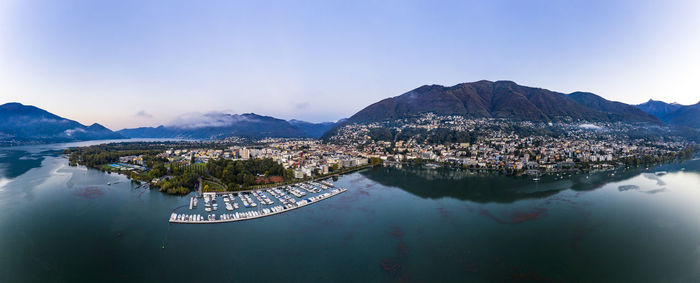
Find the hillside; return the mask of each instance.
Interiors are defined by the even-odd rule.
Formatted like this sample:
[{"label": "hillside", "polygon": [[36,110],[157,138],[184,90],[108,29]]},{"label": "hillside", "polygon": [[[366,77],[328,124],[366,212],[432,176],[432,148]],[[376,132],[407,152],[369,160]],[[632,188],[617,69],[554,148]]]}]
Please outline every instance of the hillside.
[{"label": "hillside", "polygon": [[567,95],[567,97],[589,108],[597,110],[602,112],[606,115],[608,120],[613,121],[651,122],[654,123],[658,123],[659,119],[650,114],[649,114],[634,106],[622,103],[621,102],[609,101],[595,94],[586,92],[575,92]]},{"label": "hillside", "polygon": [[578,92],[568,95],[539,88],[522,86],[510,81],[498,81],[494,82],[482,80],[477,82],[460,84],[450,87],[435,85],[422,86],[399,96],[385,99],[366,107],[349,118],[348,123],[360,123],[404,118],[428,112],[444,115],[458,115],[470,117],[486,117],[541,121],[581,120],[586,121],[618,121],[662,123],[658,119],[632,106],[623,103],[608,101],[594,94]]},{"label": "hillside", "polygon": [[662,117],[662,120],[667,123],[673,125],[685,126],[700,129],[700,102],[694,105],[685,106],[681,107],[674,111],[669,113]]},{"label": "hillside", "polygon": [[169,125],[163,125],[156,127],[145,127],[121,130],[117,132],[129,138],[174,138],[197,139],[212,139],[223,138],[234,136],[254,138],[271,137],[307,137],[306,133],[288,122],[284,120],[271,117],[258,115],[253,113],[241,114],[209,113],[200,117],[189,119],[182,119],[176,123]]},{"label": "hillside", "polygon": [[676,103],[668,103],[661,101],[656,101],[651,99],[644,103],[636,105],[636,107],[647,113],[648,113],[660,119],[665,116],[677,110],[684,106]]},{"label": "hillside", "polygon": [[72,120],[66,119],[34,106],[25,105],[18,103],[7,103],[0,106],[0,143],[7,144],[38,143],[60,142],[90,140],[103,139],[117,139],[124,137],[112,131],[97,123],[87,126]]},{"label": "hillside", "polygon": [[318,138],[322,136],[326,132],[335,126],[336,122],[328,122],[314,123],[293,119],[288,121],[292,125],[302,131],[307,137]]}]

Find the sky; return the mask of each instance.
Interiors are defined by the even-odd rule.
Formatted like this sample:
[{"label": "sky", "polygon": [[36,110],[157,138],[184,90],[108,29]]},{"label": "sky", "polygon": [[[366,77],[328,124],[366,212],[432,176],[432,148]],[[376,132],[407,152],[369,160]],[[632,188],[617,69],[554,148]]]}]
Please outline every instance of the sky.
[{"label": "sky", "polygon": [[596,1],[491,0],[487,1],[303,1],[238,1],[122,0],[108,1],[0,0],[0,103],[15,102],[32,105],[88,125],[97,122],[115,130],[130,127],[155,126],[196,114],[212,112],[251,113],[316,122],[342,119],[381,99],[396,96],[426,84],[450,85],[481,80],[510,80],[520,84],[562,92],[589,91],[615,101],[636,104],[652,99],[692,105],[700,100],[700,1]]}]

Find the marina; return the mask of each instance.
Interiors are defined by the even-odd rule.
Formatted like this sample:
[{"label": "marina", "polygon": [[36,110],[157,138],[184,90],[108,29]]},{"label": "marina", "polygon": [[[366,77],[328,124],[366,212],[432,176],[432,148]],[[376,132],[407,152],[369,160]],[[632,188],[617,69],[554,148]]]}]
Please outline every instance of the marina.
[{"label": "marina", "polygon": [[[223,194],[210,192],[203,193],[201,197],[204,202],[204,211],[197,209],[198,197],[193,195],[189,200],[189,211],[185,213],[174,210],[170,215],[169,223],[196,224],[204,224],[223,223],[254,219],[279,214],[312,204],[319,201],[324,200],[347,191],[345,188],[335,188],[330,182],[324,181],[301,183],[292,185],[267,189],[227,193]],[[223,201],[226,212],[217,215],[219,204],[218,199]]]}]

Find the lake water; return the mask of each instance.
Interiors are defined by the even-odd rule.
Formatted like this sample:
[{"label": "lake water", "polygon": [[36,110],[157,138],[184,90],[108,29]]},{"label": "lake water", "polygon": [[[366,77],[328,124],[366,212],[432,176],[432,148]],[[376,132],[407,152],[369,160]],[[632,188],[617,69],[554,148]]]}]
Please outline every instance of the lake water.
[{"label": "lake water", "polygon": [[[445,168],[431,169],[421,167],[369,169],[340,177],[334,184],[347,188],[348,192],[306,207],[278,215],[249,221],[208,225],[168,224],[171,210],[188,203],[189,199],[137,188],[122,176],[67,165],[67,159],[59,154],[67,144],[0,149],[0,282],[151,281],[367,281],[574,281],[653,282],[700,281],[700,159],[648,168],[638,168],[560,178],[550,176],[537,183],[527,178],[477,174]],[[660,170],[669,171],[664,175],[653,174]]]}]

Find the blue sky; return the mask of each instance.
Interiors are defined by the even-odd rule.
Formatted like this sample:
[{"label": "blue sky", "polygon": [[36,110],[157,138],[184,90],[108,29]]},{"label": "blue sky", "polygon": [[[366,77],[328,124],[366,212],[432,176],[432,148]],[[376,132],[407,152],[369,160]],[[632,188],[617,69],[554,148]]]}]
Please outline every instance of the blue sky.
[{"label": "blue sky", "polygon": [[697,103],[700,99],[700,7],[699,1],[255,1],[93,1],[24,1],[0,0],[0,103],[14,101],[35,105],[57,114],[88,124],[99,122],[113,129],[163,124],[185,114],[219,111],[233,113],[253,112],[287,119],[295,118],[312,121],[334,120],[349,116],[371,103],[403,93],[424,84],[450,85],[479,80],[511,80],[520,84],[564,92],[591,91],[609,99],[630,103],[642,103],[650,98],[687,104]]}]

